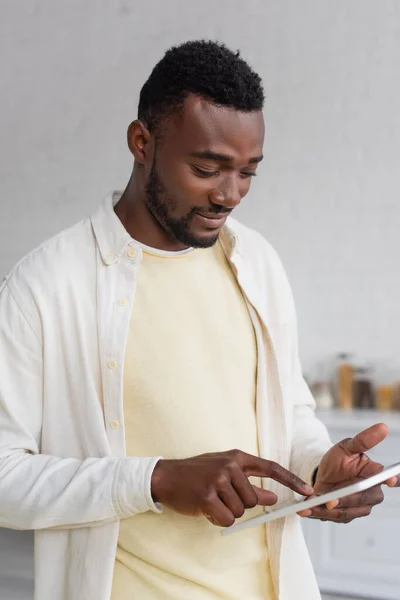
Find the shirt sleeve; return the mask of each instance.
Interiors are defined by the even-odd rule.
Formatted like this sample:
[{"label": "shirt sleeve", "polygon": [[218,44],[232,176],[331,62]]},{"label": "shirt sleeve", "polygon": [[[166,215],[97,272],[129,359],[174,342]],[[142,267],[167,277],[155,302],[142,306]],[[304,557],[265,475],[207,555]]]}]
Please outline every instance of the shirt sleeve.
[{"label": "shirt sleeve", "polygon": [[160,457],[108,457],[79,459],[46,455],[40,452],[43,409],[43,385],[42,342],[39,327],[33,325],[19,295],[15,293],[10,282],[5,281],[0,289],[0,527],[15,529],[71,528],[93,526],[127,517],[150,510],[158,512],[162,509],[152,501],[150,485],[152,472]]},{"label": "shirt sleeve", "polygon": [[298,345],[297,321],[293,302],[293,320],[290,327],[291,331],[292,373],[293,405],[293,434],[290,469],[303,480],[312,485],[314,475],[324,454],[333,446],[325,425],[318,419],[315,413],[315,402],[310,390],[303,376],[299,356]]},{"label": "shirt sleeve", "polygon": [[308,483],[312,482],[313,475],[322,458],[332,445],[328,432],[325,426],[317,417],[315,413],[315,401],[303,376],[299,356],[297,319],[295,306],[291,287],[284,268],[279,258],[275,252],[275,284],[274,291],[276,295],[276,304],[284,315],[282,319],[285,324],[285,345],[284,352],[288,365],[287,371],[290,382],[290,399],[293,416],[293,431],[290,462],[290,470]]}]

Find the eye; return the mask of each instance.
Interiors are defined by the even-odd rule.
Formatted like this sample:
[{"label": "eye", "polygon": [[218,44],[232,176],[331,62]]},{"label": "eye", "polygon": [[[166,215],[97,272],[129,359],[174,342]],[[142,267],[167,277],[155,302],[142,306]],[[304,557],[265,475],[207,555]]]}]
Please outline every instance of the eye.
[{"label": "eye", "polygon": [[241,172],[242,177],[245,178],[256,177],[257,175],[257,173],[253,172]]},{"label": "eye", "polygon": [[194,165],[191,167],[198,176],[206,178],[215,176],[219,174],[219,172],[217,171],[208,171],[201,169],[201,168]]}]

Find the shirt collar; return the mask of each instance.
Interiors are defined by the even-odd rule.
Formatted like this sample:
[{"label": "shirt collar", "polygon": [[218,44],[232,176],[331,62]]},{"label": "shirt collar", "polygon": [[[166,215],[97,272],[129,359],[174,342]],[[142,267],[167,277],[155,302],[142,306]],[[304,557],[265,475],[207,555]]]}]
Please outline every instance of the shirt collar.
[{"label": "shirt collar", "polygon": [[[121,196],[121,192],[112,192],[107,195],[94,212],[90,218],[98,247],[103,261],[107,266],[118,262],[128,245],[136,246],[135,242],[126,230],[113,209]],[[229,217],[221,231],[220,240],[225,253],[229,259],[234,260],[236,255],[240,255],[239,240],[235,226],[236,222]]]},{"label": "shirt collar", "polygon": [[114,206],[118,202],[120,195],[118,192],[112,192],[101,202],[91,217],[91,222],[97,243],[103,262],[108,265],[118,262],[126,248],[133,240],[120,221],[114,210]]}]

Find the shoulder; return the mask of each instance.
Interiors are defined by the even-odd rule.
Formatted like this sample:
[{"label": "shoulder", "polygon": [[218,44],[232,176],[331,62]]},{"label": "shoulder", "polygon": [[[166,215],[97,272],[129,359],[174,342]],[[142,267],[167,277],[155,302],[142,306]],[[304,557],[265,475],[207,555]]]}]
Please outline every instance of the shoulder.
[{"label": "shoulder", "polygon": [[51,238],[42,243],[23,257],[14,267],[5,278],[7,282],[16,283],[19,281],[52,276],[56,277],[61,275],[64,269],[75,263],[76,259],[83,254],[87,253],[90,248],[94,248],[94,238],[89,219],[86,219],[60,232]]},{"label": "shoulder", "polygon": [[52,296],[65,286],[66,282],[76,281],[77,278],[82,279],[81,274],[94,267],[95,255],[95,240],[91,225],[90,219],[86,219],[64,230],[41,244],[26,255],[18,262],[5,278],[2,289],[9,288],[19,304],[24,305],[32,312],[41,304],[41,300]]}]

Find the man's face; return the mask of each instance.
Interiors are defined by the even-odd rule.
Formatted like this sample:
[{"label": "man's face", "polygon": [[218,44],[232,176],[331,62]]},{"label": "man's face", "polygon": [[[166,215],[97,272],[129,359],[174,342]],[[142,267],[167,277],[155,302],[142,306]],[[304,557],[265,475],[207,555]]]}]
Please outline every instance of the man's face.
[{"label": "man's face", "polygon": [[185,101],[183,115],[174,115],[168,119],[160,141],[156,145],[154,157],[145,188],[145,199],[148,209],[164,231],[187,246],[198,247],[210,247],[217,241],[220,230],[228,215],[248,192],[251,180],[262,157],[262,148],[264,136],[264,123],[261,111],[247,113],[228,108],[215,106],[206,100],[190,95]]}]

